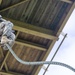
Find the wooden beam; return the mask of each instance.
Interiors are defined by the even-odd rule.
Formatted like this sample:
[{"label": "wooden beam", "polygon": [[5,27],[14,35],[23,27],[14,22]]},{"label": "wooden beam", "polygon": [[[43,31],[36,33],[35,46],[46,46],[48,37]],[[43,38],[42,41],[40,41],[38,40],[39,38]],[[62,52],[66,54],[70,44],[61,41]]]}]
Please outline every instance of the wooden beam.
[{"label": "wooden beam", "polygon": [[9,20],[14,24],[14,28],[13,29],[18,31],[26,33],[37,36],[48,39],[52,40],[59,39],[53,34],[55,33],[51,30],[50,30],[43,28],[39,27],[29,24],[25,23],[15,20],[14,20],[7,18],[3,17],[7,20]]},{"label": "wooden beam", "polygon": [[[8,51],[0,67],[0,69],[1,71],[3,67],[6,62],[7,59],[10,53],[10,51]],[[19,30],[16,35],[16,39],[17,38],[19,34]]]},{"label": "wooden beam", "polygon": [[10,72],[0,71],[0,74],[5,75],[24,75],[26,74],[21,74],[16,72],[12,72],[8,71]]},{"label": "wooden beam", "polygon": [[20,31],[17,31],[16,38],[15,36],[16,40],[18,36],[20,32]]},{"label": "wooden beam", "polygon": [[33,43],[22,40],[18,39],[15,41],[15,43],[29,47],[34,48],[40,50],[45,51],[48,50],[44,47],[40,45]]},{"label": "wooden beam", "polygon": [[[70,9],[65,19],[64,20],[64,21],[61,26],[57,33],[59,36],[60,33],[58,32],[61,32],[66,23],[70,16],[75,7],[75,3],[74,2]],[[43,61],[45,61],[49,54],[56,41],[57,40],[53,40],[53,41],[47,51],[42,60]],[[40,72],[41,66],[37,67],[36,66],[32,73],[32,75],[38,75],[39,70]]]},{"label": "wooden beam", "polygon": [[0,67],[0,71],[1,71],[3,67],[6,62],[6,60],[10,52],[8,51]]},{"label": "wooden beam", "polygon": [[69,4],[74,3],[72,1],[68,0],[60,0],[67,3],[71,3]]},{"label": "wooden beam", "polygon": [[2,2],[2,1],[3,0],[0,0],[0,6]]},{"label": "wooden beam", "polygon": [[[0,11],[1,12],[5,11],[12,8],[22,4],[30,0],[24,0],[20,2],[10,6],[1,10]],[[0,0],[0,1],[1,1],[2,0]]]},{"label": "wooden beam", "polygon": [[[2,55],[3,58],[4,56],[4,55],[1,47],[0,46],[0,51]],[[6,63],[5,61],[5,65],[4,65],[7,72],[8,72],[8,68]]]},{"label": "wooden beam", "polygon": [[[50,34],[48,34],[40,32],[30,29],[25,28],[18,26],[15,25],[13,29],[23,32],[29,34],[37,36],[48,39],[52,40],[57,39],[57,37]],[[40,30],[42,29],[40,28],[39,28]],[[36,26],[36,28],[37,28],[37,27]]]}]

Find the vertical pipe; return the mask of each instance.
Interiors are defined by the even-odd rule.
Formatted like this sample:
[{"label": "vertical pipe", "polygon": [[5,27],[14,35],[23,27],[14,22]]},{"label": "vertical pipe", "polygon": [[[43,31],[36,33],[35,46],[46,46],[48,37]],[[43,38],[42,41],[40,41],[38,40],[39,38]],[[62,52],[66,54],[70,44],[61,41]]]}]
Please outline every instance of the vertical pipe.
[{"label": "vertical pipe", "polygon": [[[59,50],[59,49],[61,46],[67,35],[66,33],[65,35],[57,49],[52,58],[51,61],[52,62],[54,58]],[[44,75],[45,75],[46,72],[51,64],[49,64],[43,74]]]}]

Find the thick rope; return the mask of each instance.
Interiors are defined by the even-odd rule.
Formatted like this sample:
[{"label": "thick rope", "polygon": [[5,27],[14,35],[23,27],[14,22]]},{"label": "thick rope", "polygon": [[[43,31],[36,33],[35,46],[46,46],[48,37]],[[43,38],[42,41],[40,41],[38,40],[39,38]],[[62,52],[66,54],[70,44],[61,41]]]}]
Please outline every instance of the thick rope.
[{"label": "thick rope", "polygon": [[8,44],[5,44],[8,48],[11,53],[15,58],[16,60],[22,64],[27,65],[35,65],[48,64],[57,65],[65,67],[75,72],[75,69],[72,67],[66,64],[58,62],[45,61],[41,61],[37,62],[39,61],[35,62],[29,62],[21,60],[14,52]]}]

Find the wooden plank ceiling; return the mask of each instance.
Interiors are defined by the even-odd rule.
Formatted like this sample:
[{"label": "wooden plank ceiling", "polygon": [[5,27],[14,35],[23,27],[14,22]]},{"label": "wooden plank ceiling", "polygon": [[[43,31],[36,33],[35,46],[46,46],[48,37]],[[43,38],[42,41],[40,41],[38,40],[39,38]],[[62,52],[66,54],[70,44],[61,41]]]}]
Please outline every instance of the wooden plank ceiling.
[{"label": "wooden plank ceiling", "polygon": [[[16,54],[23,60],[28,61],[44,61],[47,57],[55,43],[58,39],[58,37],[68,19],[72,12],[75,6],[74,0],[0,0],[0,13],[3,17],[4,18],[11,21],[14,25],[13,29],[15,30],[16,39],[12,49],[13,49]],[[0,48],[0,75],[38,75],[39,70],[41,69],[41,66],[27,66],[20,63],[16,61],[14,57],[13,57],[9,51],[5,51]]]}]

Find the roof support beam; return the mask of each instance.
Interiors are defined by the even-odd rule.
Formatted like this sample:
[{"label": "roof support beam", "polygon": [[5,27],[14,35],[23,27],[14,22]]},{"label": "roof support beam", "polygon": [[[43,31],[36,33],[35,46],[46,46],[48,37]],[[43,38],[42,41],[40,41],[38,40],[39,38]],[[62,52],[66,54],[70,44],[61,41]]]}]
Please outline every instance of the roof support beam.
[{"label": "roof support beam", "polygon": [[26,74],[22,74],[14,72],[10,72],[0,71],[0,74],[5,75],[24,75]]},{"label": "roof support beam", "polygon": [[3,17],[8,20],[9,20],[14,24],[14,28],[12,29],[19,31],[29,34],[37,36],[48,39],[52,40],[59,39],[53,34],[55,33],[51,30],[50,30],[43,28],[39,27],[29,24],[25,23],[15,20],[14,20],[7,18]]},{"label": "roof support beam", "polygon": [[15,43],[29,47],[34,48],[40,50],[45,51],[48,50],[44,47],[43,47],[40,45],[33,43],[22,40],[18,39],[15,41]]},{"label": "roof support beam", "polygon": [[[58,31],[57,35],[59,35],[65,25],[71,14],[75,7],[75,2],[74,2],[69,11],[67,15],[60,28]],[[42,60],[42,61],[46,60],[46,59],[50,52],[52,48],[56,41],[57,40],[53,40],[50,46],[44,56]],[[40,70],[42,66],[38,66],[40,67],[35,67],[33,73],[32,71],[32,75],[37,75]],[[41,55],[41,57],[42,57],[42,56]]]},{"label": "roof support beam", "polygon": [[[6,63],[6,61],[4,65],[6,70],[8,73],[8,68]],[[1,47],[0,46],[0,51],[2,55],[3,58],[4,56],[4,55]],[[0,70],[2,70],[1,68]]]},{"label": "roof support beam", "polygon": [[[20,2],[10,6],[1,10],[0,11],[1,12],[5,11],[12,8],[22,4],[30,0],[24,0]],[[0,0],[0,4],[1,2],[3,0]]]},{"label": "roof support beam", "polygon": [[0,67],[0,71],[1,71],[3,67],[6,62],[7,59],[10,52],[8,51]]},{"label": "roof support beam", "polygon": [[68,0],[60,0],[67,3],[70,3],[71,5],[72,1]]},{"label": "roof support beam", "polygon": [[0,6],[2,2],[2,1],[3,0],[0,0]]}]

